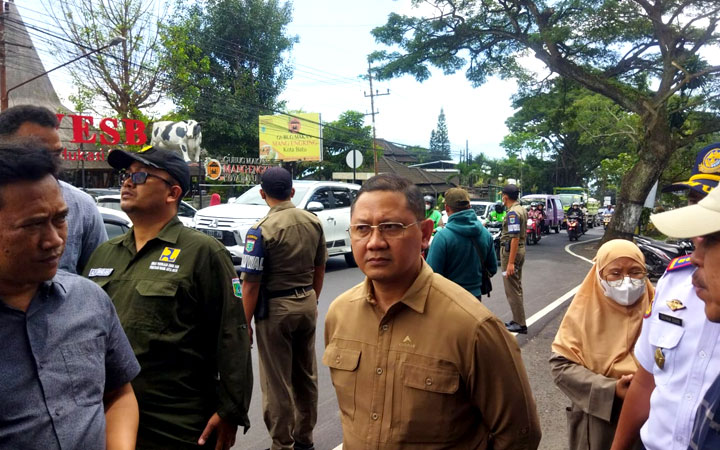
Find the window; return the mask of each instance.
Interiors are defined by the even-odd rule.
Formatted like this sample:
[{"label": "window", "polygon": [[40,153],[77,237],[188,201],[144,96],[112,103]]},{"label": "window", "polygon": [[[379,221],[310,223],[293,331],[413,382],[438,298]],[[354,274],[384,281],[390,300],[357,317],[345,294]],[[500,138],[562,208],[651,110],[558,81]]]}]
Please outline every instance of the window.
[{"label": "window", "polygon": [[331,192],[333,193],[335,208],[350,207],[352,202],[350,193],[348,189],[340,189],[336,188]]},{"label": "window", "polygon": [[321,188],[316,191],[313,194],[310,198],[308,202],[320,202],[326,210],[332,207],[330,199],[330,190],[326,188]]}]

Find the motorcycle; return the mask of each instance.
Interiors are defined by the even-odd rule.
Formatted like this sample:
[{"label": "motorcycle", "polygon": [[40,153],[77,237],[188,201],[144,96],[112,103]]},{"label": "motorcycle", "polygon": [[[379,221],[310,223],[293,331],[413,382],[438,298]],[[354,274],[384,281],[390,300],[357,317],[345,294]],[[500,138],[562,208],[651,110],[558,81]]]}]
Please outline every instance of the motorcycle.
[{"label": "motorcycle", "polygon": [[570,241],[574,240],[577,241],[581,233],[580,228],[580,223],[576,217],[569,217],[567,220],[567,226],[568,236]]},{"label": "motorcycle", "polygon": [[661,277],[672,260],[678,257],[690,255],[694,250],[694,246],[690,240],[680,240],[674,243],[655,240],[642,236],[634,235],[635,243],[644,255],[648,276],[652,279],[657,279]]},{"label": "motorcycle", "polygon": [[608,214],[607,213],[603,214],[603,219],[602,219],[604,228],[606,231],[612,218],[612,214]]},{"label": "motorcycle", "polygon": [[493,222],[488,222],[484,225],[492,237],[493,239],[493,243],[496,255],[498,261],[500,261],[500,237],[502,229],[502,222],[495,221]]},{"label": "motorcycle", "polygon": [[526,241],[527,245],[533,244],[537,244],[541,238],[540,225],[540,221],[533,218],[529,218],[527,222],[526,235]]}]

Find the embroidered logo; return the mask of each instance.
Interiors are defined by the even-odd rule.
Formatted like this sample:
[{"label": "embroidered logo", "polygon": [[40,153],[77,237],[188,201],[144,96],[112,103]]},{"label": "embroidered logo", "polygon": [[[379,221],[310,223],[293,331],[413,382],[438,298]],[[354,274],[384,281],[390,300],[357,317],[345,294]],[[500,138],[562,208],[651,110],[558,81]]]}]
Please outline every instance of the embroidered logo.
[{"label": "embroidered logo", "polygon": [[159,259],[159,261],[163,262],[174,263],[181,251],[181,249],[178,249],[167,247],[166,246],[163,250]]},{"label": "embroidered logo", "polygon": [[242,298],[242,284],[239,278],[232,278],[232,284],[234,292],[234,295],[239,298]]}]

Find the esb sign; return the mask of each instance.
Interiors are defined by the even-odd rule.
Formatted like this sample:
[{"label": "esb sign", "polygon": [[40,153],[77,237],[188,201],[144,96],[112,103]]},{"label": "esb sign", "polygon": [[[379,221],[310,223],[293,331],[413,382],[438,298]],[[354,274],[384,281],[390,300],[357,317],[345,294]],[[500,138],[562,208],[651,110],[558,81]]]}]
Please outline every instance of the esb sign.
[{"label": "esb sign", "polygon": [[[94,118],[91,116],[75,115],[68,115],[72,122],[73,138],[71,143],[79,143],[94,144],[98,142],[98,138],[101,145],[106,145],[110,146],[119,144],[121,141],[120,128],[120,122],[122,122],[122,126],[125,131],[125,139],[123,143],[127,145],[144,145],[147,141],[147,137],[145,134],[146,124],[140,120],[130,119],[103,118],[98,122],[99,132],[91,132],[90,126],[95,126]],[[55,114],[60,122],[66,115],[64,114]]]}]

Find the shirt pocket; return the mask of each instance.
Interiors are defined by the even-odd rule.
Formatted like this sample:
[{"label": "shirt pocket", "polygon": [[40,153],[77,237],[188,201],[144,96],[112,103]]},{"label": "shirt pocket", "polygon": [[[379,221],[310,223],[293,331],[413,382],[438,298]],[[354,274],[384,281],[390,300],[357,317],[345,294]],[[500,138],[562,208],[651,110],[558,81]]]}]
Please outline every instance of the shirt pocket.
[{"label": "shirt pocket", "polygon": [[64,344],[60,348],[72,386],[72,394],[78,406],[89,406],[98,404],[102,401],[105,385],[105,359],[106,337],[100,337],[94,339]]},{"label": "shirt pocket", "polygon": [[[673,374],[676,363],[677,347],[685,331],[683,327],[679,326],[656,322],[648,334],[648,341],[651,346],[655,363],[653,366],[653,374],[656,385],[664,385],[669,382]],[[661,349],[664,362],[662,369],[657,364],[658,357],[657,349]]]},{"label": "shirt pocket", "polygon": [[353,421],[356,408],[356,396],[358,368],[361,355],[361,351],[352,349],[340,348],[331,343],[325,350],[322,360],[323,363],[330,368],[332,382],[335,389],[340,409],[343,416]]},{"label": "shirt pocket", "polygon": [[401,369],[401,398],[399,430],[400,434],[399,439],[406,442],[437,442],[442,441],[444,437],[454,434],[453,417],[462,409],[456,395],[460,386],[460,376],[458,371],[448,368],[415,365],[404,363]]},{"label": "shirt pocket", "polygon": [[140,280],[135,287],[136,293],[134,300],[131,307],[128,312],[128,318],[127,323],[122,325],[132,328],[137,328],[146,331],[161,333],[167,330],[175,314],[175,298],[178,287],[178,283],[171,281],[147,280]]}]

